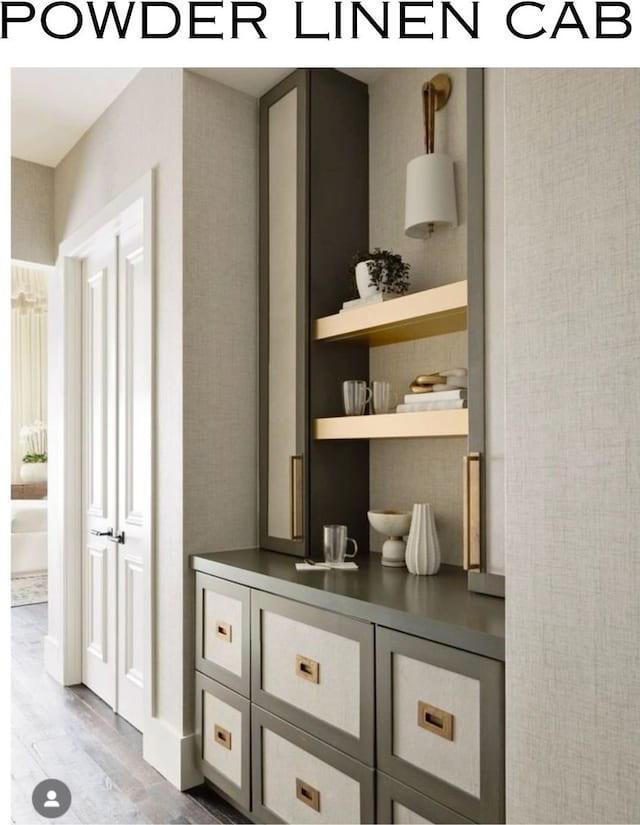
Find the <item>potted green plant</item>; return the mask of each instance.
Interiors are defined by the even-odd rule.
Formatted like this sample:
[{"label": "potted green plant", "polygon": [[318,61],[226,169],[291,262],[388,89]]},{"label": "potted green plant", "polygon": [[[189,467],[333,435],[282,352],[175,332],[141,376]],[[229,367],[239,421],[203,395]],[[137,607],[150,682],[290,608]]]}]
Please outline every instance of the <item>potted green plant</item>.
[{"label": "potted green plant", "polygon": [[408,291],[410,265],[402,260],[401,256],[385,249],[375,248],[367,253],[358,253],[354,256],[350,272],[355,279],[359,295],[362,299],[378,293],[402,295]]},{"label": "potted green plant", "polygon": [[20,441],[24,451],[20,473],[21,480],[26,483],[42,482],[47,480],[48,459],[47,450],[47,431],[42,422],[36,421],[33,425],[20,427]]}]

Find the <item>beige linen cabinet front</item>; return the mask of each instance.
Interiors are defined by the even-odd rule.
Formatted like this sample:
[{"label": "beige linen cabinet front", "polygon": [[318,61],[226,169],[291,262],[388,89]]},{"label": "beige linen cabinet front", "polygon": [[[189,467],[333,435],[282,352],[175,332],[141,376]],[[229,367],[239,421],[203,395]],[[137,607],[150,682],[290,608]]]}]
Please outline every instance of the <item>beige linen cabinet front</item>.
[{"label": "beige linen cabinet front", "polygon": [[503,822],[504,770],[503,666],[501,662],[423,639],[379,627],[376,634],[377,719],[377,769],[407,784],[450,809],[476,822]]},{"label": "beige linen cabinet front", "polygon": [[252,702],[285,719],[322,740],[369,765],[374,765],[374,660],[373,656],[374,636],[373,625],[266,593],[253,591],[251,600],[252,622]]},{"label": "beige linen cabinet front", "polygon": [[250,693],[250,588],[197,572],[196,577],[196,669],[248,698]]}]

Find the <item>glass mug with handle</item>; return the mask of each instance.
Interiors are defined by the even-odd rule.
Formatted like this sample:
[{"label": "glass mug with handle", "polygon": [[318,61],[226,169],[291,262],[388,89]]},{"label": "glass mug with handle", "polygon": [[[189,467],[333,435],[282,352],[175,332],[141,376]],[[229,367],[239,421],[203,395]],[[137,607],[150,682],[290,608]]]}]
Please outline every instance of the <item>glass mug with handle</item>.
[{"label": "glass mug with handle", "polygon": [[367,404],[370,401],[372,393],[371,389],[367,387],[366,381],[362,380],[347,380],[343,382],[343,396],[345,415],[363,415]]},{"label": "glass mug with handle", "polygon": [[[358,546],[355,540],[347,535],[347,525],[323,525],[323,541],[324,561],[329,564],[341,564],[347,559],[351,559],[355,557],[358,551]],[[347,542],[352,542],[354,546],[353,553],[346,553]]]},{"label": "glass mug with handle", "polygon": [[372,381],[372,412],[375,414],[383,414],[391,412],[393,407],[397,404],[398,398],[396,393],[392,391],[391,383],[387,381]]}]

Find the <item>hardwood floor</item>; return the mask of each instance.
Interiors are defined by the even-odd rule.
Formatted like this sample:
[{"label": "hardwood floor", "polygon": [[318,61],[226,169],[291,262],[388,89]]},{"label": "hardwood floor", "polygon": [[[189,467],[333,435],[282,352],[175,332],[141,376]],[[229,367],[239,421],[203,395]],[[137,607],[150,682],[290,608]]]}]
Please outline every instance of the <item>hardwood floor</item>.
[{"label": "hardwood floor", "polygon": [[31,796],[34,786],[47,777],[60,779],[68,785],[73,796],[70,811],[54,821],[62,823],[176,823],[246,823],[246,819],[204,785],[190,793],[180,793],[142,758],[142,737],[131,725],[113,713],[105,703],[83,685],[64,689],[43,671],[43,638],[46,632],[47,604],[39,604],[12,608],[12,822],[19,824],[43,821],[32,807]]}]

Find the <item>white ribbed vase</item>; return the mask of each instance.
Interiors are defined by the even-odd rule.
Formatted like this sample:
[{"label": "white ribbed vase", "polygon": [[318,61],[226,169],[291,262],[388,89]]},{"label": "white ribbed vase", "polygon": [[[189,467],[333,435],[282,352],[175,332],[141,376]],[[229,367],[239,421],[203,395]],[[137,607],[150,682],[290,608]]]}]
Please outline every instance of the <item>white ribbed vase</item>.
[{"label": "white ribbed vase", "polygon": [[411,526],[407,541],[405,558],[407,567],[410,573],[417,575],[433,575],[438,572],[440,565],[440,551],[439,544],[432,507],[427,503],[416,503],[413,507]]}]

